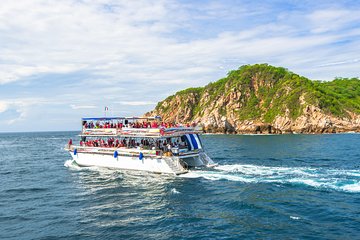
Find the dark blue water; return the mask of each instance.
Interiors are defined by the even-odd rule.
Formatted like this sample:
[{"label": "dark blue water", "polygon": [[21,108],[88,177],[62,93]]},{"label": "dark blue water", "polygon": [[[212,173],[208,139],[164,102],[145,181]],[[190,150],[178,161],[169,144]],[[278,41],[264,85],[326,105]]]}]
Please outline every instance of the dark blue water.
[{"label": "dark blue water", "polygon": [[69,155],[62,149],[70,137],[76,139],[76,133],[61,132],[57,133],[26,133],[0,134],[0,239],[360,239],[360,135],[353,134],[343,135],[295,135],[273,136],[225,136],[221,135],[203,136],[203,141],[209,154],[220,165],[214,170],[200,170],[178,177],[90,168],[78,168],[70,164]]}]

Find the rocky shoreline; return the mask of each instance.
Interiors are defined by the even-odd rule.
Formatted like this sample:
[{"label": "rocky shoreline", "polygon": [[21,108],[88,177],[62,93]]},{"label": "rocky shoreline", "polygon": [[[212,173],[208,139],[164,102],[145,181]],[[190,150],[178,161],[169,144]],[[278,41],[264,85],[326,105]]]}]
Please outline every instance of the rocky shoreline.
[{"label": "rocky shoreline", "polygon": [[261,122],[245,120],[246,121],[237,121],[237,119],[228,119],[225,117],[220,117],[218,120],[215,116],[197,119],[199,123],[204,123],[203,126],[204,132],[209,133],[247,134],[312,134],[335,133],[360,132],[360,115],[351,114],[352,118],[339,118],[325,114],[318,108],[314,106],[308,106],[303,109],[303,114],[296,119],[293,120],[287,116],[279,116],[275,119],[273,124]]}]

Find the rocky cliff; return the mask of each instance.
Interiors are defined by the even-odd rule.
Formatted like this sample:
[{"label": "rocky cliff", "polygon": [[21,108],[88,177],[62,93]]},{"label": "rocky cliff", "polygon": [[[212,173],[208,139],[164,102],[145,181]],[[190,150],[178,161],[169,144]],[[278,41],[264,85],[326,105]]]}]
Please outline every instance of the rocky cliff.
[{"label": "rocky cliff", "polygon": [[337,79],[328,82],[312,81],[289,71],[283,68],[270,66],[266,64],[245,65],[236,70],[229,72],[228,76],[204,87],[186,89],[175,94],[158,103],[155,109],[145,115],[161,115],[164,121],[187,122],[197,122],[202,124],[206,132],[231,133],[330,133],[354,131],[360,132],[360,80],[356,78],[350,79]]}]

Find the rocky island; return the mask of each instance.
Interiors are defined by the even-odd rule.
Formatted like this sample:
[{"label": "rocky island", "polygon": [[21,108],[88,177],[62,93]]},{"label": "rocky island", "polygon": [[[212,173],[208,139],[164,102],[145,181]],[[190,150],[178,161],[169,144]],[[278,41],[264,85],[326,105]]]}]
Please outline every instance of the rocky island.
[{"label": "rocky island", "polygon": [[286,133],[325,133],[360,132],[360,80],[356,78],[337,78],[332,81],[313,81],[292,72],[284,68],[271,66],[267,64],[244,65],[237,70],[230,71],[226,77],[202,87],[186,89],[175,94],[158,103],[155,109],[145,115],[161,115],[165,121],[186,122],[201,122],[205,132],[214,133],[273,133],[277,134]]}]

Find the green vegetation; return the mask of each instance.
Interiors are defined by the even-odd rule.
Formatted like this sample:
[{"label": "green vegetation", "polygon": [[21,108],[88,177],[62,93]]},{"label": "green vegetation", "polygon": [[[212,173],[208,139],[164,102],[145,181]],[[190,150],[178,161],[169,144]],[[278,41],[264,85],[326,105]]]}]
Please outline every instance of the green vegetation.
[{"label": "green vegetation", "polygon": [[254,93],[251,93],[251,94],[248,101],[246,103],[243,108],[240,109],[238,113],[239,115],[239,119],[242,120],[251,119],[255,119],[261,116],[261,112],[258,106],[259,104],[259,100]]},{"label": "green vegetation", "polygon": [[339,116],[346,116],[348,111],[358,113],[360,113],[360,80],[357,78],[350,78],[352,79],[344,78],[337,78],[330,82],[322,82],[318,81],[314,82],[317,91],[315,93],[318,99],[319,106],[325,111],[333,114]]},{"label": "green vegetation", "polygon": [[[279,115],[286,115],[293,119],[295,119],[303,113],[303,109],[309,104],[317,106],[326,113],[336,116],[343,117],[347,117],[349,112],[360,113],[360,80],[357,78],[337,78],[332,81],[312,81],[306,78],[291,72],[284,68],[271,66],[267,64],[243,65],[237,70],[230,71],[226,77],[214,82],[210,83],[204,87],[190,88],[180,91],[173,95],[158,103],[156,110],[163,114],[173,110],[172,109],[174,98],[180,98],[180,108],[184,108],[191,109],[192,119],[205,111],[203,109],[216,110],[220,115],[225,116],[229,113],[236,113],[240,120],[250,120],[259,119],[266,122],[271,122]],[[216,104],[221,101],[223,105]]]},{"label": "green vegetation", "polygon": [[204,88],[202,87],[198,87],[196,88],[190,88],[180,91],[179,91],[174,95],[183,95],[192,93],[195,94],[201,94],[201,92],[202,92]]}]

